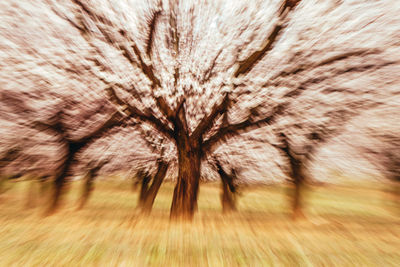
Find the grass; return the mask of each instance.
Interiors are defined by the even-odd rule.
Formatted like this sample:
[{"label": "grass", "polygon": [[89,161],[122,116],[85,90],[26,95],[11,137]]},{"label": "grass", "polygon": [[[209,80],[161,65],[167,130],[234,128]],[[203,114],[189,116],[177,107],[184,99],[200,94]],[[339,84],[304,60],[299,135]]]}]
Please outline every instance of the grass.
[{"label": "grass", "polygon": [[260,186],[246,189],[239,200],[239,213],[223,216],[220,211],[219,188],[217,184],[202,184],[198,212],[193,223],[170,223],[169,210],[173,188],[172,184],[167,183],[162,187],[150,218],[141,218],[134,214],[137,194],[130,191],[131,185],[125,182],[103,181],[97,183],[93,196],[83,210],[75,211],[80,182],[74,182],[62,208],[57,214],[45,218],[41,216],[43,209],[39,207],[27,209],[25,205],[29,182],[18,182],[9,190],[0,195],[0,266],[7,266],[400,266],[400,222],[388,193],[384,189],[384,185],[373,184],[315,187],[308,193],[306,209],[307,219],[295,222],[289,220],[288,200],[286,196],[287,187],[281,186]]}]

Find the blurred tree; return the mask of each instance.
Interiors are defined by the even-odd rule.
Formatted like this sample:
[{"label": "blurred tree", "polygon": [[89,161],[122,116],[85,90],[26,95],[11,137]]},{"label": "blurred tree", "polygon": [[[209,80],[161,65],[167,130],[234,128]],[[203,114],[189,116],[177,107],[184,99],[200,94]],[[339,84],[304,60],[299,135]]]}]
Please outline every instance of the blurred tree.
[{"label": "blurred tree", "polygon": [[[17,10],[36,9],[41,15],[29,16],[29,23],[25,23],[25,29],[10,27],[10,43],[22,41],[27,48],[32,47],[34,42],[24,39],[24,30],[33,28],[42,34],[29,35],[34,40],[49,39],[50,48],[34,47],[27,58],[36,60],[44,53],[45,59],[40,64],[52,66],[55,72],[43,71],[51,82],[42,86],[48,89],[61,82],[81,82],[92,91],[106,91],[109,99],[128,117],[140,123],[142,128],[149,124],[159,134],[175,146],[178,175],[171,208],[171,217],[191,219],[195,213],[202,162],[230,138],[252,131],[251,136],[269,135],[286,124],[292,125],[291,136],[302,136],[294,121],[308,121],[307,128],[327,120],[332,112],[347,106],[360,110],[384,99],[377,89],[379,84],[363,80],[398,65],[398,21],[394,18],[397,10],[392,1],[367,4],[343,1],[255,1],[250,4],[242,1],[158,1],[138,4],[127,1],[110,2],[102,1],[91,2],[79,0],[65,1],[48,1],[43,4],[31,4],[26,7],[16,6]],[[10,26],[19,17],[13,8],[7,6],[6,11],[12,12]],[[51,27],[42,27],[47,18],[51,19]],[[57,52],[52,51],[57,43]],[[353,16],[357,12],[363,16]],[[31,64],[37,67],[38,61]]]},{"label": "blurred tree", "polygon": [[[94,8],[88,5],[83,1],[76,0],[77,14],[75,21],[54,8],[54,12],[67,21],[80,32],[82,36],[93,49],[100,55],[104,54],[96,44],[96,39],[100,37],[106,44],[121,51],[124,58],[131,63],[132,67],[140,69],[150,82],[149,89],[151,100],[155,105],[152,110],[145,105],[140,109],[129,102],[117,93],[122,90],[128,91],[140,104],[146,96],[143,92],[133,87],[128,88],[118,83],[108,81],[100,75],[97,76],[106,84],[109,97],[114,103],[122,107],[124,112],[129,116],[151,125],[176,145],[178,157],[178,177],[171,208],[171,217],[191,219],[197,207],[197,198],[202,158],[208,155],[213,147],[219,142],[227,137],[250,129],[254,126],[258,127],[271,121],[273,116],[280,113],[282,106],[277,107],[266,116],[255,120],[253,115],[258,107],[252,107],[249,116],[241,122],[222,126],[206,140],[204,139],[213,127],[220,116],[227,112],[232,103],[230,91],[222,93],[223,97],[221,101],[216,101],[209,113],[204,115],[196,127],[191,130],[187,120],[187,114],[185,103],[188,91],[181,96],[174,87],[175,99],[169,101],[158,91],[163,88],[161,81],[155,74],[154,67],[151,62],[154,36],[156,33],[159,17],[163,14],[161,2],[151,11],[147,22],[148,32],[144,55],[125,29],[118,29],[115,24]],[[278,21],[260,49],[252,54],[244,60],[237,62],[237,67],[232,77],[238,77],[248,73],[265,54],[271,50],[279,34],[284,27],[282,24],[289,13],[299,1],[286,1],[279,7],[278,16]],[[171,2],[166,8],[166,17],[170,34],[166,40],[172,52],[174,64],[174,86],[177,87],[180,71],[178,60],[180,53],[180,36],[177,19],[178,5]],[[211,78],[217,55],[203,77],[202,83],[206,82]],[[108,69],[98,60],[92,60],[101,69]],[[239,84],[231,83],[229,87],[236,89]],[[154,112],[154,108],[158,109],[161,113]],[[96,30],[91,27],[95,25]],[[220,87],[225,86],[224,82]]]},{"label": "blurred tree", "polygon": [[[107,131],[114,127],[119,126],[123,123],[121,116],[118,111],[115,112],[105,120],[101,122],[88,133],[76,139],[72,138],[68,135],[68,128],[64,121],[64,112],[61,108],[49,122],[35,121],[32,123],[34,128],[44,131],[51,131],[54,135],[58,137],[62,148],[64,149],[64,155],[58,165],[58,168],[54,180],[54,185],[53,196],[49,206],[46,212],[47,214],[51,214],[58,208],[61,196],[63,192],[64,185],[68,176],[71,175],[71,167],[73,166],[73,162],[77,154],[103,135]],[[91,188],[91,179],[88,179],[89,183],[87,187]],[[94,170],[99,171],[92,167],[89,171]],[[103,104],[100,108],[104,108]],[[97,114],[97,111],[93,112]]]}]

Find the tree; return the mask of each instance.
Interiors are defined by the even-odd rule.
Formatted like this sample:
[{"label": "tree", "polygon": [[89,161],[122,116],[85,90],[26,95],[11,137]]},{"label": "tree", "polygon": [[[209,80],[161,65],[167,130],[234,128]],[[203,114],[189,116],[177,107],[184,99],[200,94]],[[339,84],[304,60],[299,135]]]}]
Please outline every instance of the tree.
[{"label": "tree", "polygon": [[[165,142],[165,138],[156,134],[151,128],[146,129],[130,125],[126,127],[95,141],[85,152],[77,158],[80,163],[79,169],[83,169],[85,165],[95,165],[104,163],[101,169],[101,175],[106,176],[118,172],[125,175],[132,180],[134,190],[139,186],[139,192],[137,208],[146,216],[150,213],[157,194],[170,166],[175,166],[174,157],[176,153],[168,142]],[[91,188],[93,189],[93,179],[90,179]],[[93,162],[86,160],[94,158]]]},{"label": "tree", "polygon": [[[310,170],[310,166],[314,159],[314,154],[316,154],[320,148],[335,137],[345,132],[346,126],[351,123],[351,120],[357,116],[364,113],[365,109],[372,108],[376,109],[382,106],[381,101],[367,101],[363,100],[350,101],[347,106],[337,107],[322,116],[326,119],[320,121],[312,122],[308,119],[304,120],[301,115],[289,115],[287,121],[282,125],[270,125],[275,128],[275,134],[279,144],[269,143],[281,152],[286,166],[279,166],[285,170],[289,179],[294,185],[294,191],[292,195],[292,206],[293,218],[304,217],[302,209],[302,199],[305,183],[311,179]],[[254,139],[255,141],[268,143],[268,141]]]},{"label": "tree", "polygon": [[[118,29],[115,24],[92,7],[81,1],[73,1],[81,15],[75,20],[63,15],[60,11],[54,8],[55,13],[69,22],[71,26],[78,30],[92,48],[98,53],[102,53],[95,42],[96,37],[100,37],[108,45],[121,51],[124,58],[135,68],[140,69],[149,82],[150,92],[153,102],[163,117],[147,108],[140,110],[118,94],[121,89],[129,92],[137,101],[141,101],[145,95],[134,87],[128,89],[119,83],[110,82],[98,75],[101,80],[106,84],[110,99],[116,104],[124,107],[127,115],[151,125],[167,138],[174,142],[177,148],[178,168],[178,177],[171,208],[171,217],[192,218],[197,206],[197,198],[202,158],[207,155],[216,144],[228,136],[249,129],[253,126],[269,122],[273,118],[269,115],[253,122],[253,115],[238,124],[233,124],[222,127],[208,139],[204,141],[204,137],[208,134],[218,118],[226,112],[231,104],[231,93],[224,93],[222,101],[216,101],[209,113],[204,115],[196,127],[191,130],[187,120],[185,97],[178,97],[175,103],[168,102],[164,96],[156,93],[164,87],[155,73],[154,68],[151,62],[152,58],[153,37],[157,33],[158,17],[162,15],[162,4],[152,11],[148,23],[148,36],[144,55],[125,29]],[[271,49],[283,27],[282,23],[299,1],[285,1],[280,7],[277,13],[279,21],[274,27],[260,50],[255,52],[243,61],[239,62],[233,77],[238,77],[249,72],[262,57]],[[166,18],[170,26],[169,44],[177,63],[180,51],[180,35],[177,22],[178,5],[169,5]],[[177,86],[180,73],[179,65],[175,63],[174,80],[174,85]],[[203,78],[206,83],[212,76],[213,67],[212,65]],[[99,68],[106,69],[97,59],[96,63]],[[89,24],[95,23],[96,32]],[[119,39],[131,42],[129,46]],[[237,88],[238,84],[230,84],[232,88]],[[109,32],[110,26],[114,27],[114,32]]]},{"label": "tree", "polygon": [[87,134],[77,139],[74,139],[68,136],[68,131],[63,119],[63,110],[60,110],[49,123],[40,122],[35,122],[34,126],[43,130],[48,130],[52,132],[60,138],[60,143],[65,149],[64,154],[65,153],[54,179],[54,187],[52,200],[47,211],[47,214],[51,214],[58,208],[60,200],[66,180],[70,173],[71,168],[76,155],[81,151],[88,146],[95,140],[103,135],[105,131],[116,126],[120,126],[122,122],[120,118],[119,112],[115,112],[107,119]]},{"label": "tree", "polygon": [[[398,64],[398,59],[385,59],[397,49],[386,49],[394,44],[397,27],[394,21],[378,37],[374,33],[381,29],[381,21],[370,23],[369,19],[382,15],[384,20],[396,13],[391,7],[394,2],[374,3],[373,8],[361,3],[328,2],[298,1],[260,1],[250,5],[240,2],[157,2],[148,6],[117,2],[113,6],[101,1],[92,6],[85,1],[75,0],[71,1],[47,1],[42,10],[52,22],[52,29],[65,29],[63,37],[47,30],[44,36],[53,41],[58,40],[62,44],[70,43],[64,53],[81,60],[73,61],[62,55],[51,54],[48,64],[72,79],[86,78],[91,87],[104,88],[110,100],[130,118],[150,126],[176,146],[178,175],[171,208],[171,217],[192,219],[195,211],[202,163],[221,144],[230,138],[264,126],[263,131],[268,132],[273,124],[279,124],[285,116],[293,118],[294,106],[299,106],[304,115],[311,105],[322,109],[319,118],[328,117],[330,109],[356,101],[347,101],[356,94],[366,96],[362,103],[368,102],[375,94],[354,86],[345,86],[349,91],[336,86],[335,82],[343,82],[345,76],[349,80],[356,80],[359,73],[372,72]],[[344,16],[355,10],[362,10],[364,20],[349,19]],[[346,25],[345,29],[353,33],[342,32],[337,23]],[[208,10],[209,16],[203,16],[203,10]],[[315,19],[322,16],[330,20]],[[267,13],[272,19],[265,19]],[[342,95],[348,97],[342,102]]]},{"label": "tree", "polygon": [[[366,159],[369,166],[377,170],[376,179],[381,178],[382,181],[389,181],[389,191],[393,197],[397,209],[400,203],[400,152],[400,138],[398,134],[400,126],[397,122],[397,118],[400,114],[396,98],[391,99],[395,101],[387,101],[384,106],[366,111],[365,113],[353,119],[352,123],[352,127],[350,127],[342,134],[341,139],[354,151],[358,151],[362,159]],[[364,121],[368,121],[367,125]]]}]

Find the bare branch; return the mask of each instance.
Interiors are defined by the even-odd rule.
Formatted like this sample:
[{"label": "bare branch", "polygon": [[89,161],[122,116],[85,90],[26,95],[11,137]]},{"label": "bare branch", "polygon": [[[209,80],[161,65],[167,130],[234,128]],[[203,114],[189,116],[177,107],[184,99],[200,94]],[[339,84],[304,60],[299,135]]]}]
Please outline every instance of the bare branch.
[{"label": "bare branch", "polygon": [[161,13],[161,10],[158,10],[152,14],[149,25],[149,35],[146,42],[146,53],[149,59],[151,59],[151,55],[152,45],[154,37],[155,28],[156,26],[157,20]]},{"label": "bare branch", "polygon": [[321,62],[312,63],[307,65],[305,64],[301,64],[292,68],[288,70],[284,70],[273,76],[264,86],[265,86],[271,83],[270,81],[274,81],[276,79],[280,77],[285,77],[293,75],[298,74],[305,71],[309,71],[316,68],[335,63],[335,62],[347,59],[354,56],[363,56],[371,54],[376,54],[380,52],[379,50],[373,49],[358,49],[356,50],[338,54],[327,58],[320,61]]},{"label": "bare branch", "polygon": [[[121,29],[118,32],[121,36],[128,40],[132,43],[132,49],[139,61],[139,67],[136,62],[136,61],[128,47],[122,44],[113,38],[111,34],[100,25],[97,25],[99,30],[106,40],[108,44],[118,49],[123,52],[123,56],[134,66],[138,66],[152,83],[152,88],[161,87],[161,84],[159,80],[154,74],[153,68],[151,62],[148,66],[144,61],[140,51],[134,41],[129,38],[125,30]],[[96,13],[83,3],[79,0],[73,0],[93,21],[99,20],[104,25],[113,26],[112,22],[107,19],[103,16]],[[83,24],[87,32],[89,29]],[[155,31],[153,29],[149,31]]]},{"label": "bare branch", "polygon": [[191,138],[196,139],[197,139],[201,138],[204,134],[204,133],[210,129],[217,118],[225,112],[226,112],[229,105],[230,100],[229,99],[229,95],[227,92],[224,97],[221,103],[215,103],[210,113],[210,114],[204,116],[203,118],[192,134]]},{"label": "bare branch", "polygon": [[363,65],[344,69],[336,71],[333,75],[327,75],[316,77],[310,78],[303,82],[296,88],[286,93],[282,98],[289,98],[289,100],[275,106],[269,114],[265,117],[261,119],[254,121],[252,118],[252,114],[245,120],[239,123],[226,126],[219,129],[214,135],[204,142],[203,151],[210,151],[214,145],[228,138],[239,134],[245,132],[247,132],[255,128],[261,127],[262,125],[269,124],[273,123],[274,119],[278,116],[282,114],[291,103],[295,99],[303,93],[309,85],[319,83],[327,79],[346,73],[350,71],[355,71],[360,72],[369,70],[374,69],[378,69],[389,65],[398,63],[398,61],[389,61],[378,65],[374,64]]},{"label": "bare branch", "polygon": [[285,0],[280,9],[280,12],[278,16],[278,20],[273,29],[260,49],[254,52],[254,53],[244,60],[239,62],[239,65],[237,69],[234,74],[234,77],[238,77],[247,73],[252,70],[259,60],[263,58],[273,47],[273,46],[277,40],[277,38],[280,33],[286,26],[283,21],[287,16],[301,0]]},{"label": "bare branch", "polygon": [[163,97],[156,97],[156,99],[157,105],[162,112],[167,118],[168,120],[173,121],[176,115],[174,111],[170,108],[166,101]]},{"label": "bare branch", "polygon": [[161,83],[159,79],[155,76],[153,67],[151,64],[149,65],[146,64],[143,59],[140,51],[136,45],[137,44],[133,44],[132,47],[135,53],[139,60],[140,66],[140,67],[143,72],[148,78],[152,83],[152,88],[161,87]]},{"label": "bare branch", "polygon": [[216,55],[211,62],[210,66],[207,68],[204,74],[202,79],[198,82],[201,84],[203,84],[210,80],[214,75],[213,76],[214,72],[213,71],[215,67],[216,63],[216,62],[221,54],[222,52],[222,48]]},{"label": "bare branch", "polygon": [[[138,130],[141,134],[142,139],[144,140],[148,148],[153,152],[155,152],[156,150],[161,150],[161,146],[157,144],[156,143],[154,136],[150,133],[145,131],[142,127],[137,127]],[[163,140],[164,139],[160,140],[163,141]],[[160,151],[157,151],[158,152]]]},{"label": "bare branch", "polygon": [[[380,64],[369,64],[354,66],[342,69],[335,70],[333,73],[328,74],[310,78],[300,83],[300,85],[294,89],[286,93],[283,97],[284,98],[292,97],[300,95],[303,90],[304,92],[306,86],[319,83],[328,79],[342,75],[351,72],[361,72],[379,69],[387,66],[399,63],[399,61],[387,61]],[[267,86],[279,86],[281,82],[272,82],[267,84]],[[326,93],[332,92],[338,90],[327,90],[323,91]]]},{"label": "bare branch", "polygon": [[106,120],[100,125],[96,128],[90,133],[79,139],[75,140],[71,140],[71,142],[75,143],[86,144],[102,136],[105,132],[106,131],[112,128],[123,124],[123,119],[121,114],[117,111],[116,111]]},{"label": "bare branch", "polygon": [[172,140],[174,140],[174,135],[172,129],[167,125],[166,125],[160,120],[153,115],[151,114],[144,113],[135,107],[124,101],[118,96],[114,88],[110,87],[106,89],[110,99],[112,102],[124,108],[123,112],[124,111],[129,117],[136,118],[148,123],[163,134],[168,138]]},{"label": "bare branch", "polygon": [[13,147],[9,149],[0,157],[0,170],[4,167],[10,162],[15,160],[19,155],[21,151],[22,150],[18,147]]},{"label": "bare branch", "polygon": [[234,124],[230,124],[226,126],[221,127],[214,135],[204,142],[203,147],[203,153],[206,154],[212,150],[215,145],[233,136],[238,135],[244,132],[247,132],[253,129],[258,128],[262,126],[267,124],[271,124],[277,117],[283,113],[286,107],[290,103],[285,102],[275,106],[269,113],[268,115],[261,119],[255,120],[252,119],[252,115],[250,114],[247,119],[239,123]]}]

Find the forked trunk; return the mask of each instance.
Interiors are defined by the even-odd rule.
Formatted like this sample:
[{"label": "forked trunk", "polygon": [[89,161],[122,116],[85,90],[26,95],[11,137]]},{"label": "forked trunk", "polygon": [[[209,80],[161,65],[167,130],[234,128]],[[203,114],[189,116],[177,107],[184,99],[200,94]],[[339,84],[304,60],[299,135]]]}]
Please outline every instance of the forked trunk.
[{"label": "forked trunk", "polygon": [[201,163],[200,143],[191,143],[183,141],[178,143],[177,147],[178,151],[178,174],[177,183],[175,187],[171,208],[171,214],[170,212],[171,219],[175,219],[192,220],[195,212],[197,209],[197,202],[199,186]]},{"label": "forked trunk", "polygon": [[153,178],[151,186],[148,189],[141,203],[141,213],[146,215],[150,214],[151,210],[152,210],[153,204],[160,188],[163,181],[166,175],[169,165],[170,164],[163,161],[159,161],[157,171]]}]

